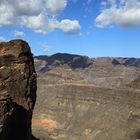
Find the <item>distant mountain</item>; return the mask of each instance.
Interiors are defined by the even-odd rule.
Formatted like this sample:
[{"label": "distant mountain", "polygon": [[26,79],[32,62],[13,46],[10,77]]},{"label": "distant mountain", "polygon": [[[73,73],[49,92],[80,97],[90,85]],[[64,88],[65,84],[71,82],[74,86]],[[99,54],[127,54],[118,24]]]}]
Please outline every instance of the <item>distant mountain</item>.
[{"label": "distant mountain", "polygon": [[138,67],[139,69],[140,63],[140,59],[134,58],[118,58],[108,57],[90,58],[86,56],[82,56],[78,55],[63,53],[59,53],[49,56],[37,56],[34,58],[36,70],[38,74],[39,77],[45,75],[47,76],[47,83],[58,83],[63,81],[65,83],[70,82],[79,83],[81,82],[87,84],[93,84],[97,86],[106,87],[116,87],[122,85],[128,84],[136,78],[137,78],[140,73]]},{"label": "distant mountain", "polygon": [[116,58],[120,63],[126,66],[129,66],[140,67],[140,58]]},{"label": "distant mountain", "polygon": [[86,56],[77,55],[64,53],[56,53],[56,54],[49,56],[45,55],[37,56],[34,57],[36,68],[37,71],[41,71],[43,72],[48,71],[54,68],[54,67],[63,66],[65,65],[66,66],[70,67],[71,69],[86,68],[92,66],[96,63],[99,65],[103,66],[104,65],[114,65],[112,66],[119,65],[123,65],[129,67],[140,67],[140,58],[127,58],[115,57],[117,58],[109,57],[104,57],[94,58],[90,58]]},{"label": "distant mountain", "polygon": [[94,59],[96,58],[90,58],[86,56],[77,55],[64,53],[59,53],[49,56],[42,55],[40,56],[35,56],[34,58],[37,71],[43,71],[43,72],[53,69],[55,67],[61,66],[63,65],[67,66],[72,69],[85,68],[86,68],[92,65],[98,61],[101,65],[106,65],[110,64],[115,65],[120,65],[121,63],[119,58],[119,62],[117,59],[109,57],[105,57]]}]

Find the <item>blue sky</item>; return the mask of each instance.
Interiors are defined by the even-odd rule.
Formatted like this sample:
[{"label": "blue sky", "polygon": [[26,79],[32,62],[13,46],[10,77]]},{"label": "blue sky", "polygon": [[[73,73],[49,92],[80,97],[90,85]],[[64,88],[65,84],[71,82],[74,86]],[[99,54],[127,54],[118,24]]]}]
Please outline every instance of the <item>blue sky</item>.
[{"label": "blue sky", "polygon": [[140,4],[139,0],[77,0],[23,0],[23,3],[19,0],[7,0],[6,2],[3,0],[0,4],[0,41],[7,41],[13,39],[20,38],[28,41],[34,55],[49,55],[60,52],[76,54],[85,55],[92,57],[114,56],[117,57],[140,57]]}]

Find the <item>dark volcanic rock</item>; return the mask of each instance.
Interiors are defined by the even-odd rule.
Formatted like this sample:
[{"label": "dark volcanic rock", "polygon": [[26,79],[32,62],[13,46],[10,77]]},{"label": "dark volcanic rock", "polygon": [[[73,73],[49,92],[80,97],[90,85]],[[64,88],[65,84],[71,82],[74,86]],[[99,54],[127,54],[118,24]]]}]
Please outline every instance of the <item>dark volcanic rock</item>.
[{"label": "dark volcanic rock", "polygon": [[31,123],[32,113],[36,99],[36,75],[34,67],[33,59],[32,54],[30,50],[30,48],[27,43],[21,40],[12,40],[14,41],[0,43],[0,140],[31,140]]}]

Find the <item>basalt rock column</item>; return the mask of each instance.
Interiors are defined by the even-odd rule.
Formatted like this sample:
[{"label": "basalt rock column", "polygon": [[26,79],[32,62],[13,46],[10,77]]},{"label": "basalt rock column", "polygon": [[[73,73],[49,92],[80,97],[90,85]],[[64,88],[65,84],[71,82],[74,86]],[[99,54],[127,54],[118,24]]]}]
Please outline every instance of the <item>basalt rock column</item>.
[{"label": "basalt rock column", "polygon": [[35,104],[36,98],[36,76],[32,54],[29,45],[25,41],[19,40],[12,40],[12,41],[0,43],[0,140],[30,140],[31,138],[31,126],[32,112]]}]

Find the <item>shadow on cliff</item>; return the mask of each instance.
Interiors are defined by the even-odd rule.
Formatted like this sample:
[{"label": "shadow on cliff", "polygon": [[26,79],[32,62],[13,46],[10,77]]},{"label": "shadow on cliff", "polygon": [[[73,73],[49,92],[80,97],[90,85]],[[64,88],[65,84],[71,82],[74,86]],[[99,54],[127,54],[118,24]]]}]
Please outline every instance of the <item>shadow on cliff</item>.
[{"label": "shadow on cliff", "polygon": [[32,135],[32,139],[30,140],[41,140]]},{"label": "shadow on cliff", "polygon": [[[7,117],[6,117],[1,120],[0,121],[3,121],[3,125],[1,126],[0,127],[0,140],[26,140],[30,138],[31,136],[31,125],[32,111],[25,109],[23,106],[19,105],[15,102],[10,102],[9,104],[5,104],[5,106],[1,106],[0,110],[2,111],[2,110],[6,111]],[[35,140],[39,140],[37,139],[32,139]]]},{"label": "shadow on cliff", "polygon": [[25,140],[29,138],[31,133],[31,118],[32,116],[31,111],[26,110],[26,109],[14,102],[12,102],[12,105],[14,109],[12,113],[11,120],[10,129],[9,138],[8,140]]},{"label": "shadow on cliff", "polygon": [[[11,126],[9,138],[8,140],[26,140],[30,137],[31,131],[31,120],[32,116],[31,111],[26,110],[26,109],[14,102],[13,103],[12,105],[14,108],[11,118],[12,122],[11,120]],[[31,140],[41,140],[32,135],[31,138]]]}]

